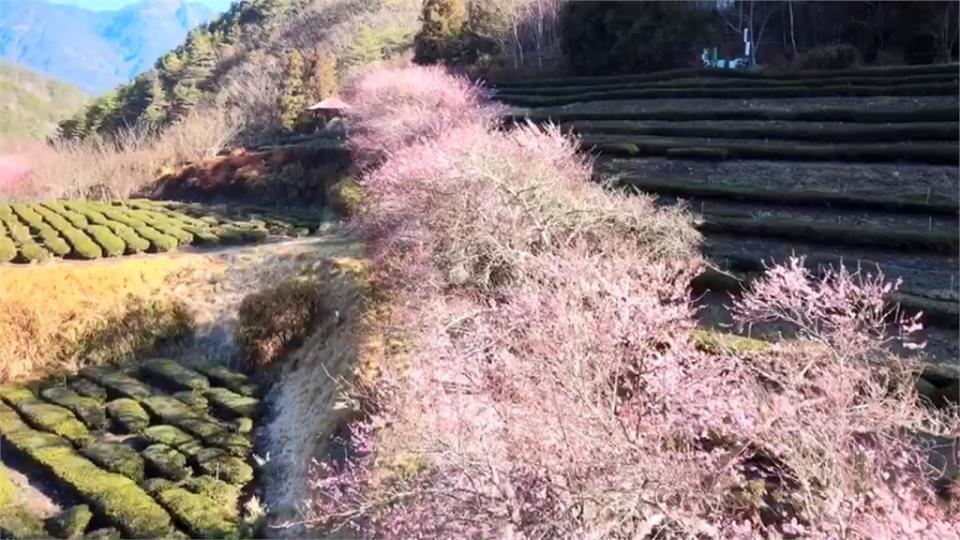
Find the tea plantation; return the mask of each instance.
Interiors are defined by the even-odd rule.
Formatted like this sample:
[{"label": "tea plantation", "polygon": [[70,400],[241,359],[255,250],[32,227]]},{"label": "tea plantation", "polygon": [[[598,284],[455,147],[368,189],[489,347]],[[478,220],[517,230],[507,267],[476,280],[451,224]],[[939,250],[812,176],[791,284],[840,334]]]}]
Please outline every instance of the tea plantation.
[{"label": "tea plantation", "polygon": [[87,368],[71,380],[30,386],[0,385],[0,426],[5,452],[11,452],[37,469],[59,492],[75,499],[62,512],[43,521],[15,505],[15,497],[1,498],[16,491],[2,467],[0,474],[0,534],[5,537],[80,536],[149,538],[158,537],[230,538],[244,534],[239,516],[243,493],[255,476],[250,459],[253,426],[260,410],[257,388],[243,375],[218,365],[189,368],[168,359],[150,359],[124,370]]},{"label": "tea plantation", "polygon": [[166,252],[182,246],[232,244],[263,241],[271,235],[303,236],[316,231],[319,221],[318,215],[306,210],[282,213],[250,207],[215,208],[168,201],[153,201],[140,199],[123,202],[64,201],[44,203],[0,203],[0,262],[29,263],[56,257],[88,260],[132,254]]},{"label": "tea plantation", "polygon": [[958,263],[958,165],[960,161],[960,113],[957,64],[780,73],[692,69],[612,77],[575,77],[505,82],[495,86],[494,97],[512,107],[506,123],[551,123],[579,136],[583,149],[594,156],[597,179],[656,196],[658,204],[689,207],[704,238],[703,251],[719,272],[711,270],[698,281],[709,289],[735,292],[769,265],[797,253],[813,268],[843,264],[852,270],[881,271],[891,279],[902,276],[904,283],[896,298],[901,306],[924,312],[928,321],[955,326],[960,315]]}]

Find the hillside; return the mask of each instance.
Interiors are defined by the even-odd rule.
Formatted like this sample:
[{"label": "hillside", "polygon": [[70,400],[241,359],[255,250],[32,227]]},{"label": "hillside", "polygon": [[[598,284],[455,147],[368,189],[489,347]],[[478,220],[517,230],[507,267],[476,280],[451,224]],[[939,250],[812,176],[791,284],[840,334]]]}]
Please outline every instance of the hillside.
[{"label": "hillside", "polygon": [[52,133],[58,120],[78,110],[86,100],[84,94],[74,86],[50,79],[27,69],[0,61],[0,136],[11,136],[21,138],[40,139]]},{"label": "hillside", "polygon": [[91,93],[101,93],[147,69],[158,56],[180,42],[192,28],[212,17],[215,13],[202,5],[184,0],[144,0],[115,11],[91,11],[72,6],[47,3],[42,0],[0,0],[0,58],[27,66],[42,73],[73,83]]},{"label": "hillside", "polygon": [[180,45],[158,59],[152,68],[94,101],[77,116],[61,124],[61,133],[67,138],[82,138],[94,133],[105,135],[137,123],[164,126],[186,117],[197,107],[213,106],[226,111],[244,127],[243,143],[259,142],[292,125],[308,103],[335,93],[339,79],[368,63],[393,57],[410,49],[418,26],[419,4],[418,0],[396,0],[388,2],[365,0],[251,0],[235,3],[217,18],[192,30]]}]

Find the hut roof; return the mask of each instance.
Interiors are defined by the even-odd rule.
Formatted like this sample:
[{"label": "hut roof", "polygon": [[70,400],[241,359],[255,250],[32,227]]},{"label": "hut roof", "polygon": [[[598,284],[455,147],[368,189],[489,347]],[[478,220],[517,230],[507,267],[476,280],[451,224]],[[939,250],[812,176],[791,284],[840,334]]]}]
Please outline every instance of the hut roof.
[{"label": "hut roof", "polygon": [[315,103],[307,108],[311,111],[326,110],[333,110],[337,111],[349,109],[349,105],[339,98],[340,97],[332,96]]}]

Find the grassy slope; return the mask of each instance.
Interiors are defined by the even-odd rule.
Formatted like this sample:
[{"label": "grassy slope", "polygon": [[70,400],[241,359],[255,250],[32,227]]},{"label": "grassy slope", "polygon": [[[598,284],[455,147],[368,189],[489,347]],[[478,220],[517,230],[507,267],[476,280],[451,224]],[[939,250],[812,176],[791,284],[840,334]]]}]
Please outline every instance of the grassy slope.
[{"label": "grassy slope", "polygon": [[40,139],[52,133],[58,120],[75,112],[85,103],[86,97],[79,89],[69,84],[53,80],[14,64],[0,62],[0,135]]}]

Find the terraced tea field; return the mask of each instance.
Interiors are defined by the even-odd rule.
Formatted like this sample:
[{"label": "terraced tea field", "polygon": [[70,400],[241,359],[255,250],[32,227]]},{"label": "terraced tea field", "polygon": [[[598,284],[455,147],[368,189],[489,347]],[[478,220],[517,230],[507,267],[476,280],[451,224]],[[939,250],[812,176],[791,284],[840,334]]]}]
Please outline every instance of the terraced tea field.
[{"label": "terraced tea field", "polygon": [[46,203],[0,203],[0,262],[29,263],[58,257],[87,260],[131,254],[165,252],[184,246],[230,244],[263,241],[271,235],[302,236],[316,232],[319,225],[319,214],[306,210],[280,213],[250,206],[212,207],[168,201],[141,200],[118,202],[63,201]]},{"label": "terraced tea field", "polygon": [[[811,268],[841,264],[870,271],[879,268],[890,278],[903,277],[904,283],[896,299],[904,307],[926,312],[929,321],[953,328],[960,317],[958,287],[958,206],[960,147],[958,143],[958,65],[951,65],[765,74],[728,71],[681,70],[634,76],[555,79],[506,83],[495,87],[495,97],[513,107],[509,121],[553,122],[580,136],[584,147],[596,154],[596,177],[658,196],[659,204],[685,204],[692,210],[705,237],[705,252],[715,267],[697,284],[710,290],[736,290],[768,264],[794,254],[805,255]],[[956,359],[955,335],[949,353]]]},{"label": "terraced tea field", "polygon": [[31,485],[44,484],[50,498],[64,511],[51,516],[41,515],[17,499],[29,491],[11,480],[9,469],[0,467],[0,537],[58,537],[149,538],[174,536],[200,538],[236,537],[241,533],[240,504],[250,496],[254,474],[251,458],[253,430],[260,408],[256,387],[244,375],[216,365],[192,369],[167,359],[151,359],[121,370],[86,368],[75,378],[28,386],[0,385],[0,432],[3,438],[3,462],[29,477]]}]

